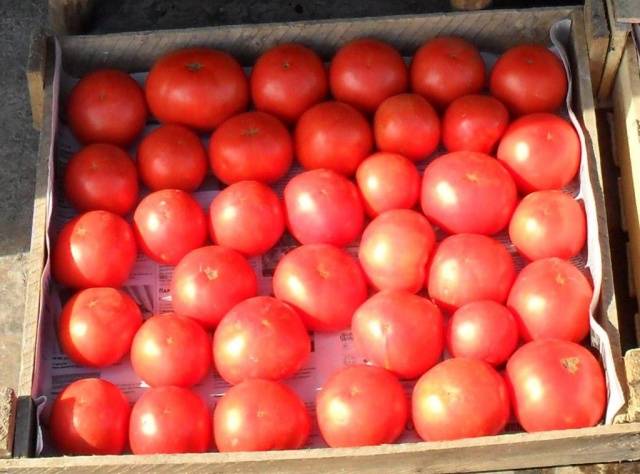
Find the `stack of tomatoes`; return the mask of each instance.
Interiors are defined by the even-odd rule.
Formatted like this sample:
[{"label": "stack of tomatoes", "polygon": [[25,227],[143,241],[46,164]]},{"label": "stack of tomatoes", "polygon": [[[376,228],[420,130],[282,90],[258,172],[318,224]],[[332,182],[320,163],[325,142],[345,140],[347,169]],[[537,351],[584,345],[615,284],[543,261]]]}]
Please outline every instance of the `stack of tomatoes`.
[{"label": "stack of tomatoes", "polygon": [[[255,62],[249,80],[234,57],[213,49],[180,49],[155,62],[142,89],[127,73],[104,69],[87,75],[73,88],[66,110],[71,130],[85,147],[70,160],[63,179],[66,196],[80,214],[61,229],[52,251],[53,273],[59,284],[79,291],[65,304],[58,329],[61,346],[76,364],[98,368],[117,363],[129,353],[134,372],[150,387],[131,409],[120,389],[105,380],[85,379],[72,383],[55,399],[50,422],[52,437],[62,453],[119,454],[129,445],[133,453],[203,452],[215,445],[219,451],[290,449],[305,446],[312,423],[299,395],[281,381],[300,371],[311,353],[309,331],[332,332],[351,329],[358,352],[369,364],[343,368],[326,380],[314,404],[320,433],[330,447],[393,443],[411,418],[419,436],[428,441],[490,435],[502,432],[512,413],[525,431],[587,427],[599,422],[606,402],[604,374],[596,358],[580,344],[588,336],[592,287],[585,274],[570,262],[585,246],[586,225],[583,207],[563,190],[575,181],[580,162],[580,139],[571,124],[559,115],[568,90],[564,65],[543,46],[519,46],[505,52],[489,72],[478,50],[462,38],[442,37],[427,42],[414,54],[409,68],[394,47],[372,38],[353,41],[338,50],[327,69],[315,52],[299,44],[276,45]],[[175,266],[171,290],[173,312],[144,319],[131,297],[119,288],[128,279],[139,251],[159,263]],[[276,263],[271,296],[258,296],[258,280],[248,258],[265,254],[275,247],[287,230],[299,244]],[[190,388],[212,375],[211,366],[232,386],[217,404],[213,413]],[[211,201],[207,215],[191,194],[201,186],[209,170],[226,187]],[[135,162],[126,150],[142,134],[149,112],[162,124],[139,141]],[[411,407],[400,380],[416,380]],[[518,272],[512,253],[530,262]],[[139,180],[150,192],[139,201]],[[290,172],[294,158],[305,171]],[[433,158],[442,143],[448,153]],[[358,246],[357,259],[344,248]],[[282,198],[273,188],[286,183]],[[200,138],[209,135],[208,151]]]}]

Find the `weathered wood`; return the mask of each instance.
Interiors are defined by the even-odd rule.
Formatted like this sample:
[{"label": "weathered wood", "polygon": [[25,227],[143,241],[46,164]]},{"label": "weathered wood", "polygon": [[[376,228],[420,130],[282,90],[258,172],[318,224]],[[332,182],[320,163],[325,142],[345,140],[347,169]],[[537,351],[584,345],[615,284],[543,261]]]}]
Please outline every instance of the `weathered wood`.
[{"label": "weathered wood", "polygon": [[32,117],[33,128],[40,129],[42,125],[43,117],[44,91],[44,71],[46,52],[46,46],[45,37],[43,31],[39,30],[32,35],[27,63],[26,74],[27,82],[29,93]]},{"label": "weathered wood", "polygon": [[636,0],[613,0],[615,18],[618,22],[627,23],[640,23],[640,1]]},{"label": "weathered wood", "polygon": [[5,387],[0,387],[0,458],[6,458],[11,457],[12,453],[13,438],[15,423],[15,415],[16,399],[13,390]]},{"label": "weathered wood", "polygon": [[481,10],[490,7],[492,3],[492,0],[450,0],[450,4],[453,9],[463,11],[468,11]]},{"label": "weathered wood", "polygon": [[613,0],[606,0],[606,7],[608,22],[610,33],[610,39],[605,62],[597,96],[599,100],[603,101],[609,98],[611,93],[617,70],[620,63],[627,39],[630,34],[630,26],[616,21],[613,14]]},{"label": "weathered wood", "polygon": [[628,405],[626,418],[628,422],[640,422],[640,349],[635,349],[628,351],[625,355],[625,363],[627,380],[629,392]]},{"label": "weathered wood", "polygon": [[49,22],[52,29],[56,34],[61,35],[82,33],[90,16],[93,5],[95,0],[48,0],[49,18]]},{"label": "weathered wood", "polygon": [[593,93],[596,94],[599,86],[603,71],[610,39],[610,35],[604,2],[606,0],[586,0],[584,5],[585,19],[585,30],[588,48]]}]

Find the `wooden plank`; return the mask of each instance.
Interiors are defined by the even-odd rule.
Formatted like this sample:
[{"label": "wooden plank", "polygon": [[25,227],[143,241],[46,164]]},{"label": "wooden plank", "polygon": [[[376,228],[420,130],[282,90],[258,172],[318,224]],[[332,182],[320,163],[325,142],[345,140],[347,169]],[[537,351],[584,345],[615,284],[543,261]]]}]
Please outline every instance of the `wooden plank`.
[{"label": "wooden plank", "polygon": [[640,422],[640,349],[634,349],[629,351],[625,355],[625,366],[629,392],[628,405],[626,419],[627,422]]},{"label": "wooden plank", "polygon": [[467,11],[472,11],[484,9],[490,7],[492,3],[492,0],[450,0],[450,5],[454,10]]},{"label": "wooden plank", "polygon": [[640,23],[640,1],[636,0],[613,0],[615,18],[618,22],[627,23]]},{"label": "wooden plank", "polygon": [[0,458],[7,458],[11,457],[12,453],[13,438],[15,425],[15,417],[16,399],[13,390],[6,387],[0,387]]},{"label": "wooden plank", "polygon": [[94,4],[94,0],[48,0],[49,19],[49,23],[54,33],[58,35],[77,34],[85,31],[86,23],[90,16]]},{"label": "wooden plank", "polygon": [[610,39],[605,62],[597,96],[599,100],[607,100],[611,94],[616,74],[626,43],[627,39],[630,35],[630,25],[615,21],[613,10],[612,0],[606,0],[606,6],[610,35]]},{"label": "wooden plank", "polygon": [[42,125],[43,117],[44,87],[44,71],[46,52],[46,44],[44,34],[42,30],[38,30],[32,35],[31,39],[26,71],[26,76],[29,93],[32,117],[33,128],[40,129]]},{"label": "wooden plank", "polygon": [[584,5],[585,19],[585,32],[587,40],[593,93],[596,94],[599,86],[603,71],[610,39],[610,32],[606,15],[604,0],[586,0]]}]

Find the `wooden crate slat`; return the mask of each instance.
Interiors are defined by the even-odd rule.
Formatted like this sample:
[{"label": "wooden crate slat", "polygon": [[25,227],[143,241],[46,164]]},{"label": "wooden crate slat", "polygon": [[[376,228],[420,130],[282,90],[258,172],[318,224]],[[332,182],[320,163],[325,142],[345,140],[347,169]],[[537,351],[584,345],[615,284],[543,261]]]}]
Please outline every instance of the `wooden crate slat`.
[{"label": "wooden crate slat", "polygon": [[613,0],[606,0],[606,7],[610,33],[610,39],[605,63],[599,87],[597,96],[599,100],[606,100],[610,97],[617,70],[620,63],[626,42],[630,32],[630,25],[616,22],[613,13]]},{"label": "wooden crate slat", "polygon": [[11,457],[15,424],[15,416],[16,400],[14,392],[10,388],[4,387],[0,387],[0,458],[4,458]]},{"label": "wooden crate slat", "polygon": [[610,37],[610,32],[608,24],[604,2],[606,0],[586,0],[584,5],[585,19],[585,30],[588,48],[593,92],[597,94],[606,60]]},{"label": "wooden crate slat", "polygon": [[615,17],[618,22],[629,23],[640,23],[640,1],[636,0],[613,0],[613,2]]}]

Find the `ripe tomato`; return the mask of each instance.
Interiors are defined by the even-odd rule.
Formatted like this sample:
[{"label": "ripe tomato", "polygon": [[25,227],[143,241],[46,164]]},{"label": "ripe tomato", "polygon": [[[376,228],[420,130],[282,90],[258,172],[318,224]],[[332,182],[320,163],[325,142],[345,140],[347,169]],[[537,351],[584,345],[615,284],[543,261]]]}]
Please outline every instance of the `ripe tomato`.
[{"label": "ripe tomato", "polygon": [[339,331],[349,327],[354,311],[367,299],[367,288],[363,273],[355,259],[343,250],[333,246],[324,244],[314,244],[297,247],[282,258],[276,267],[273,278],[273,290],[277,298],[293,306],[300,314],[307,328],[314,331]]},{"label": "ripe tomato", "polygon": [[276,46],[268,50],[258,58],[252,70],[250,80],[252,98],[256,109],[272,114],[288,123],[294,123],[302,114],[306,110],[317,103],[321,102],[326,96],[328,91],[328,82],[326,70],[320,57],[312,50],[300,44],[288,43]]},{"label": "ripe tomato", "polygon": [[261,112],[251,111],[234,116],[223,123],[214,132],[209,143],[209,154],[212,170],[216,177],[226,184],[230,184],[243,180],[255,180],[267,183],[273,183],[285,175],[291,165],[293,158],[293,148],[292,139],[288,130],[278,119],[271,115]]},{"label": "ripe tomato", "polygon": [[284,200],[287,217],[288,229],[295,238],[303,244],[325,243],[337,246],[344,246],[356,239],[360,234],[364,225],[364,209],[357,187],[349,180],[336,172],[326,169],[318,169],[301,173],[290,180],[287,184],[284,191]]},{"label": "ripe tomato", "polygon": [[408,420],[409,413],[408,400],[400,383],[392,373],[379,367],[362,365],[343,368],[330,377],[317,395],[316,404],[316,411],[319,428],[323,438],[330,447],[346,447],[388,444],[396,440],[403,431]]},{"label": "ripe tomato", "polygon": [[414,425],[419,436],[426,441],[440,441],[500,434],[509,419],[510,411],[509,396],[506,384],[502,376],[487,363],[476,359],[454,358],[442,362],[431,369],[419,379],[414,388],[412,399]]},{"label": "ripe tomato", "polygon": [[129,75],[121,71],[108,69],[103,69],[92,72],[83,77],[74,87],[71,92],[67,104],[67,117],[70,126],[75,136],[83,144],[97,143],[109,143],[123,147],[129,145],[140,133],[143,129],[147,118],[147,109],[143,90]]},{"label": "ripe tomato", "polygon": [[311,422],[303,402],[293,390],[279,382],[259,379],[251,379],[231,387],[219,401],[214,412],[214,437],[219,452],[295,449],[301,448],[306,442],[310,432]]},{"label": "ripe tomato", "polygon": [[452,311],[470,302],[482,300],[491,300],[501,303],[505,302],[516,275],[515,267],[511,256],[503,245],[498,241],[486,236],[477,234],[457,234],[445,238],[438,246],[431,263],[428,281],[428,292],[430,296],[441,308]]},{"label": "ripe tomato", "polygon": [[566,193],[556,190],[534,192],[528,195],[519,203],[514,212],[509,227],[509,235],[512,242],[521,254],[530,260],[535,260],[548,257],[558,257],[564,259],[568,259],[580,253],[585,244],[586,238],[586,218],[581,204]]},{"label": "ripe tomato", "polygon": [[211,444],[212,430],[212,424],[209,409],[201,398],[190,390],[180,387],[169,386],[149,388],[134,405],[131,414],[129,429],[129,436],[131,451],[135,454],[199,453],[208,451]]},{"label": "ripe tomato", "polygon": [[464,357],[482,360],[494,366],[498,366],[506,362],[517,346],[519,337],[516,320],[511,312],[505,306],[490,300],[470,302],[459,308],[450,319],[447,332],[447,344],[448,352],[454,357]]},{"label": "ripe tomato", "polygon": [[561,107],[567,93],[568,86],[566,72],[560,59],[542,45],[521,45],[512,48],[505,52],[498,60],[491,71],[490,82],[491,94],[502,101],[515,113],[519,115],[540,112],[552,112]]},{"label": "ripe tomato", "polygon": [[508,168],[514,178],[519,189],[524,193],[537,190],[560,189],[567,185],[575,176],[579,168],[581,147],[578,135],[572,125],[562,118],[552,114],[532,114],[519,118],[510,125],[499,145],[496,157]]},{"label": "ripe tomato", "polygon": [[425,159],[437,149],[440,139],[440,121],[433,107],[422,96],[415,94],[399,94],[385,100],[378,108],[374,117],[374,132],[376,144],[379,150],[394,153],[398,153],[414,161],[419,161]]},{"label": "ripe tomato", "polygon": [[246,109],[249,101],[249,89],[247,79],[241,67],[233,57],[221,51],[204,48],[193,48],[174,51],[158,59],[151,69],[145,83],[145,91],[148,104],[152,114],[162,122],[182,124],[204,131],[212,130],[229,117]]},{"label": "ripe tomato", "polygon": [[385,211],[374,219],[364,230],[359,249],[359,259],[365,273],[370,281],[377,289],[404,290],[415,293],[423,287],[427,270],[426,268],[435,243],[435,234],[430,224],[424,216],[415,211],[404,209]]},{"label": "ripe tomato", "polygon": [[438,37],[424,43],[414,55],[410,69],[412,90],[423,96],[432,104],[443,107],[459,97],[480,92],[485,84],[485,64],[477,48],[462,38],[454,37]]},{"label": "ripe tomato", "polygon": [[294,136],[295,144],[295,152],[298,160],[306,169],[327,168],[348,176],[353,175],[361,161],[369,155],[373,145],[373,139],[370,125],[364,115],[350,105],[344,103],[330,101],[318,104],[305,111],[297,122]]},{"label": "ripe tomato", "polygon": [[437,363],[442,353],[444,342],[444,323],[440,310],[429,300],[405,291],[395,290],[388,290],[377,293],[359,307],[354,315],[351,327],[355,344],[360,354],[376,365],[386,369],[405,379],[415,379]]},{"label": "ripe tomato", "polygon": [[365,112],[374,112],[381,102],[389,97],[406,91],[408,87],[408,71],[403,59],[397,50],[387,43],[373,38],[362,38],[350,42],[340,48],[332,59],[329,71],[330,84],[332,95],[338,100],[349,104]]},{"label": "ripe tomato", "polygon": [[66,166],[64,177],[64,190],[66,196],[74,207],[80,211],[103,210],[122,215],[127,214],[136,205],[138,196],[138,179],[134,162],[125,151],[115,145],[105,144],[91,144],[84,148],[73,156]]},{"label": "ripe tomato", "polygon": [[205,148],[196,134],[184,126],[173,124],[168,124],[159,127],[144,137],[138,146],[137,155],[138,172],[143,183],[153,191],[164,189],[178,189],[188,192],[193,192],[201,185],[207,173],[208,163]]},{"label": "ripe tomato", "polygon": [[495,159],[482,153],[462,151],[444,155],[431,162],[424,171],[421,195],[422,210],[429,220],[450,233],[475,233],[487,235],[495,234],[507,226],[517,203],[517,190],[514,181],[507,170]]},{"label": "ripe tomato", "polygon": [[448,152],[463,151],[470,151],[491,154],[495,149],[499,141],[505,132],[509,123],[509,114],[505,106],[498,100],[490,96],[476,95],[467,95],[457,99],[448,106],[443,117],[442,126],[443,143]]},{"label": "ripe tomato", "polygon": [[62,454],[95,455],[121,454],[127,445],[127,433],[130,411],[129,403],[119,388],[108,381],[94,378],[88,378],[75,381],[66,387],[57,397],[53,405],[49,421],[50,431],[55,445]]},{"label": "ripe tomato", "polygon": [[197,201],[186,192],[176,189],[168,189],[153,192],[141,200],[134,213],[133,226],[140,249],[150,258],[160,263],[172,265],[176,265],[184,255],[190,251],[203,245],[207,238],[207,226],[205,214]]},{"label": "ripe tomato", "polygon": [[541,339],[561,339],[576,342],[582,341],[589,334],[589,311],[593,290],[587,278],[569,262],[556,258],[545,258],[531,263],[521,270],[512,287],[507,304],[516,316],[519,325],[521,337],[526,341]]},{"label": "ripe tomato", "polygon": [[539,340],[524,345],[512,355],[506,367],[506,379],[510,387],[512,404],[516,418],[524,430],[530,432],[590,427],[596,425],[602,417],[606,403],[606,385],[602,367],[593,355],[585,348],[575,343],[558,340]]},{"label": "ripe tomato", "polygon": [[257,277],[247,260],[237,251],[222,246],[207,246],[189,252],[178,264],[175,269],[171,285],[171,292],[173,309],[178,314],[189,317],[198,321],[206,328],[214,328],[228,311],[238,303],[257,294]]},{"label": "ripe tomato", "polygon": [[52,251],[52,269],[54,278],[61,284],[72,288],[105,287],[120,287],[127,280],[136,260],[136,246],[134,234],[129,224],[118,215],[105,211],[90,211],[71,220],[60,231]]},{"label": "ripe tomato", "polygon": [[63,350],[76,364],[92,367],[104,367],[118,363],[129,351],[134,336],[143,321],[139,307],[129,295],[122,291],[111,288],[90,288],[78,292],[64,305],[59,322],[59,341]]}]

